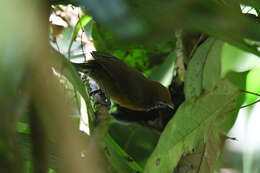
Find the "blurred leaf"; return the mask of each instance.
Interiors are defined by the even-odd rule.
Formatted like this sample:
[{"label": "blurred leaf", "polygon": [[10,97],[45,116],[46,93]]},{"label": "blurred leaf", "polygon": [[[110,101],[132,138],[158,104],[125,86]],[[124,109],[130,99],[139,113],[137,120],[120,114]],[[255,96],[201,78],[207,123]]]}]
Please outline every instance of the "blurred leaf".
[{"label": "blurred leaf", "polygon": [[[260,94],[260,77],[259,79],[260,73],[260,67],[256,67],[249,71],[249,72],[246,79],[246,91],[254,92],[255,93]],[[246,94],[246,98],[245,100],[248,104],[252,103],[258,99],[259,99],[259,96],[254,95],[250,94]]]},{"label": "blurred leaf", "polygon": [[[226,78],[240,89],[245,90],[246,90],[246,82],[248,74],[248,71],[244,72],[231,72],[227,73]],[[245,99],[245,93],[241,92],[238,100],[238,104],[241,105],[242,105]]]},{"label": "blurred leaf", "polygon": [[242,72],[247,71],[253,68],[257,65],[260,65],[260,59],[256,56],[255,55],[244,51],[238,48],[225,43],[222,50],[222,75],[225,76],[229,71]]},{"label": "blurred leaf", "polygon": [[[207,140],[210,134],[211,129],[215,126],[217,120],[221,121],[226,118],[227,112],[232,110],[237,98],[238,93],[238,89],[232,84],[226,80],[224,80],[219,82],[215,88],[209,93],[193,99],[187,100],[180,106],[175,115],[170,121],[165,128],[154,151],[150,157],[145,167],[145,171],[150,173],[157,172],[171,173],[177,165],[182,155],[190,153],[193,149],[197,148],[200,144]],[[215,165],[210,165],[213,167]]]},{"label": "blurred leaf", "polygon": [[110,135],[107,135],[104,142],[105,142],[105,151],[108,159],[110,163],[117,172],[131,173],[134,172],[143,172],[143,168],[140,167],[133,158],[124,151],[113,139]]},{"label": "blurred leaf", "polygon": [[175,64],[176,56],[176,51],[173,51],[168,57],[165,62],[156,68],[152,70],[152,72],[150,78],[152,80],[158,81],[159,82],[166,87],[167,87],[171,84],[174,73]]},{"label": "blurred leaf", "polygon": [[[56,43],[52,42],[51,43],[52,47],[57,51],[63,55],[67,58],[68,58],[70,54],[71,57],[77,56],[79,55],[73,55],[79,50],[81,50],[81,42],[79,41],[75,41],[71,42],[71,40],[72,30],[69,28],[65,28],[63,32],[62,31],[62,36],[61,38],[57,37],[56,39]],[[68,52],[69,51],[71,52]]]},{"label": "blurred leaf", "polygon": [[120,0],[114,0],[110,1],[102,0],[97,1],[95,0],[79,0],[79,1],[87,10],[94,18],[96,21],[102,24],[111,30],[115,33],[121,38],[123,39],[127,39],[141,35],[144,31],[145,29],[141,20],[137,17],[129,12],[129,8],[124,1]]},{"label": "blurred leaf", "polygon": [[167,57],[173,49],[175,45],[175,40],[174,36],[170,37],[166,39],[162,39],[155,41],[147,43],[143,42],[135,43],[125,43],[121,41],[116,39],[108,30],[98,24],[94,24],[92,34],[94,44],[97,50],[103,52],[113,55],[129,64],[131,66],[136,68],[140,71],[144,73],[146,77],[150,76],[152,68],[157,68],[158,65],[164,62]]},{"label": "blurred leaf", "polygon": [[89,15],[85,15],[81,17],[78,21],[74,29],[72,37],[69,44],[68,51],[68,59],[70,59],[71,55],[71,49],[72,45],[75,40],[77,36],[79,31],[82,29],[84,29],[85,26],[91,21],[91,17],[87,16]]},{"label": "blurred leaf", "polygon": [[[39,18],[38,14],[35,9],[35,4],[30,3],[26,5],[19,1],[15,0],[11,2],[1,2],[1,5],[5,7],[0,12],[1,27],[0,34],[0,111],[0,158],[1,162],[0,167],[0,172],[7,172],[11,173],[22,172],[24,171],[24,161],[21,157],[20,152],[17,148],[18,144],[16,140],[16,122],[19,116],[24,113],[27,106],[28,93],[24,93],[23,91],[26,80],[26,76],[30,75],[27,70],[28,65],[34,53],[31,52],[39,47],[35,46],[36,41],[41,42],[37,34],[29,32],[35,29],[41,33],[41,29],[37,30],[37,26]],[[23,21],[19,20],[19,17],[24,17],[29,21],[25,25]],[[19,26],[22,26],[22,30],[16,31]],[[15,8],[16,4],[19,8]]]},{"label": "blurred leaf", "polygon": [[17,130],[16,130],[18,133],[29,134],[31,133],[31,129],[29,128],[28,124],[20,122],[17,122]]},{"label": "blurred leaf", "polygon": [[257,0],[249,0],[251,1],[247,0],[240,0],[241,3],[245,5],[251,6],[259,10],[260,8],[260,2]]},{"label": "blurred leaf", "polygon": [[242,49],[260,56],[260,54],[256,47],[248,44],[243,39],[248,39],[260,41],[260,23],[256,20],[242,14],[239,8],[239,4],[230,2],[226,3],[220,3],[217,1],[212,0],[208,1],[202,0],[186,0],[164,1],[164,2],[153,0],[131,1],[113,0],[108,3],[104,0],[97,3],[93,0],[81,0],[82,5],[87,8],[97,22],[110,30],[115,35],[122,40],[144,40],[149,41],[155,38],[160,38],[169,36],[178,28],[184,28],[190,30],[197,30],[215,37],[221,40],[225,41]]},{"label": "blurred leaf", "polygon": [[197,49],[197,50],[189,63],[187,69],[185,76],[185,80],[184,91],[186,99],[189,99],[195,96],[199,96],[201,94],[202,88],[202,80],[204,66],[207,59],[208,53],[212,47],[212,46],[214,43],[215,39],[211,38],[207,40]]},{"label": "blurred leaf", "polygon": [[125,152],[129,154],[140,166],[144,167],[147,160],[150,155],[154,149],[156,145],[159,138],[159,134],[152,130],[144,127],[138,124],[123,125],[118,123],[114,123],[110,125],[109,133],[111,136]]}]

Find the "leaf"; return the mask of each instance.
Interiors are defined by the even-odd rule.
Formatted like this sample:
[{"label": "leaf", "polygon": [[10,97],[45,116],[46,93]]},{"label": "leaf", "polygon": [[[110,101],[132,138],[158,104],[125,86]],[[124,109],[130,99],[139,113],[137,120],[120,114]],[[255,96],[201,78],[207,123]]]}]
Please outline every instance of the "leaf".
[{"label": "leaf", "polygon": [[16,130],[18,133],[29,134],[31,133],[31,129],[29,128],[28,124],[21,122],[17,122],[16,126]]},{"label": "leaf", "polygon": [[[227,79],[240,89],[246,90],[246,80],[248,72],[243,72],[237,73],[239,72],[234,72],[230,71],[232,72],[227,73],[226,76]],[[239,111],[239,109],[236,109],[238,110],[232,112],[232,115],[228,116],[224,123],[219,126],[221,127],[219,127],[224,134],[225,134],[231,129],[235,122]],[[243,104],[245,100],[245,96],[246,94],[242,92],[241,91],[238,97],[237,102],[235,107],[238,108]]]},{"label": "leaf", "polygon": [[251,53],[246,52],[238,48],[233,46],[226,43],[225,43],[223,47],[221,58],[222,62],[222,76],[225,76],[229,71],[242,72],[247,71],[253,68],[257,65],[259,65],[260,67],[260,60],[258,57]]},{"label": "leaf", "polygon": [[260,9],[260,2],[257,0],[249,0],[251,1],[245,0],[241,0],[240,2],[246,5],[251,6],[257,9]]},{"label": "leaf", "polygon": [[186,99],[190,99],[190,98],[195,96],[199,96],[202,90],[202,76],[204,67],[207,57],[209,51],[213,44],[215,39],[211,38],[209,39],[208,39],[198,48],[188,65],[187,72],[186,70],[185,76],[185,80],[184,91]]},{"label": "leaf", "polygon": [[205,151],[205,144],[202,144],[191,153],[189,153],[186,155],[181,157],[181,158],[177,166],[174,170],[173,172],[184,173],[188,173],[186,172],[193,173],[197,173],[201,164],[202,159],[204,151]]},{"label": "leaf", "polygon": [[211,90],[212,88],[220,78],[220,61],[221,47],[223,43],[222,41],[217,40],[213,38],[209,38],[198,48],[188,65],[188,67],[185,76],[185,81],[184,90],[186,99],[190,99],[191,97],[198,96],[201,94],[202,89],[206,89]]},{"label": "leaf", "polygon": [[178,165],[174,170],[174,172],[181,173],[188,173],[186,172],[193,173],[206,173],[213,172],[214,170],[214,166],[217,160],[219,155],[220,155],[222,150],[223,150],[224,142],[226,138],[224,135],[220,134],[215,135],[211,127],[211,131],[207,140],[199,145],[199,146],[190,153],[182,157]]},{"label": "leaf", "polygon": [[124,151],[134,158],[134,159],[140,166],[144,167],[145,164],[148,158],[154,149],[157,143],[159,138],[159,134],[152,130],[144,127],[138,124],[134,124],[124,125],[118,123],[114,123],[110,125],[109,129],[109,133],[111,136],[118,144]]},{"label": "leaf", "polygon": [[151,74],[151,69],[156,68],[165,61],[175,44],[175,39],[173,36],[166,39],[159,39],[159,40],[147,43],[142,42],[134,43],[125,43],[116,39],[107,29],[95,23],[93,26],[92,35],[94,44],[97,50],[103,52],[110,54],[122,60],[131,66],[138,69],[140,71],[147,77]]},{"label": "leaf", "polygon": [[143,168],[140,167],[133,158],[126,153],[113,139],[110,135],[107,135],[104,142],[105,142],[105,151],[108,159],[113,168],[118,172],[132,173],[133,172],[143,172]]},{"label": "leaf", "polygon": [[224,42],[223,42],[219,40],[215,40],[209,51],[208,50],[207,58],[203,71],[203,77],[202,84],[204,90],[209,91],[213,89],[220,79],[221,77],[221,55],[222,49]]},{"label": "leaf", "polygon": [[78,21],[73,32],[73,33],[68,49],[68,59],[70,59],[71,55],[71,48],[73,43],[76,38],[78,33],[81,29],[85,27],[92,18],[90,16],[86,15],[85,15],[81,17]]},{"label": "leaf", "polygon": [[95,1],[97,0],[79,0],[80,4],[85,7],[90,14],[94,17],[97,22],[103,24],[105,27],[110,29],[120,37],[122,38],[129,39],[130,37],[137,36],[141,35],[144,31],[143,25],[142,21],[133,14],[129,13],[129,9],[127,6],[125,1],[119,0],[115,0],[111,1],[103,0]]},{"label": "leaf", "polygon": [[[249,71],[249,72],[246,78],[246,90],[251,92],[258,93],[259,95],[260,91],[260,78],[259,80],[260,72],[260,67],[256,67]],[[258,96],[251,94],[246,94],[246,96],[245,100],[248,104],[252,103],[258,99],[259,99],[259,96]]]},{"label": "leaf", "polygon": [[225,119],[227,115],[234,107],[233,107],[236,102],[237,94],[238,96],[239,91],[233,84],[226,80],[221,80],[212,91],[208,93],[197,98],[190,99],[185,101],[179,108],[176,113],[173,119],[171,119],[165,128],[154,151],[148,161],[145,168],[145,172],[150,173],[157,173],[161,172],[166,173],[172,173],[181,158],[181,156],[191,152],[193,149],[198,147],[203,141],[207,140],[210,133],[211,127],[216,123],[216,119],[221,120]]},{"label": "leaf", "polygon": [[90,130],[94,130],[93,129],[95,118],[95,114],[90,101],[91,100],[89,95],[84,84],[83,83],[78,73],[73,65],[64,57],[60,54],[56,52],[55,53],[57,54],[56,57],[58,61],[62,63],[56,63],[58,64],[62,64],[62,67],[56,66],[55,67],[56,70],[60,70],[60,74],[61,73],[71,82],[73,86],[80,94],[83,98],[86,104],[88,113],[89,126]]},{"label": "leaf", "polygon": [[203,155],[201,155],[201,163],[199,168],[198,173],[205,173],[214,172],[215,166],[218,159],[223,150],[224,146],[224,143],[227,138],[226,136],[221,133],[214,133],[214,128],[212,127],[211,131],[205,144],[205,149]]},{"label": "leaf", "polygon": [[[225,2],[225,5],[217,1],[213,1],[197,0],[198,1],[182,0],[168,1],[164,3],[154,0],[129,1],[116,0],[108,4],[107,1],[103,0],[98,3],[92,0],[82,0],[82,5],[89,9],[90,13],[94,16],[96,21],[107,28],[122,40],[140,40],[149,42],[149,38],[161,38],[170,36],[177,28],[194,29],[212,36],[227,42],[244,50],[260,56],[260,52],[255,47],[245,43],[244,39],[249,39],[259,41],[260,39],[260,24],[258,20],[249,17],[241,13],[238,3],[232,4],[234,2]],[[259,5],[259,3],[254,2],[253,5]]]},{"label": "leaf", "polygon": [[165,62],[152,71],[152,73],[150,77],[150,79],[154,80],[159,82],[166,87],[168,87],[170,84],[173,77],[175,64],[176,56],[176,51],[175,51],[170,54]]}]

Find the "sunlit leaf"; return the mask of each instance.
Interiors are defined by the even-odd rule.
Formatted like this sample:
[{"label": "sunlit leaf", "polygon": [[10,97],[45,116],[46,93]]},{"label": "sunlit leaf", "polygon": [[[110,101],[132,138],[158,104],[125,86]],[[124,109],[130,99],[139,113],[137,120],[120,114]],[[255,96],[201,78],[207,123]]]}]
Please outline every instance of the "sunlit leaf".
[{"label": "sunlit leaf", "polygon": [[153,153],[149,159],[145,168],[145,172],[150,173],[157,173],[161,172],[168,173],[172,173],[174,169],[177,165],[182,155],[188,154],[194,149],[198,147],[201,143],[208,139],[209,133],[211,129],[214,125],[216,120],[222,121],[227,116],[227,112],[232,110],[235,104],[238,93],[238,89],[232,84],[225,80],[219,82],[215,88],[210,92],[195,99],[191,99],[186,101],[180,106],[175,115],[166,126]]},{"label": "sunlit leaf", "polygon": [[236,47],[232,46],[228,44],[224,44],[222,51],[222,75],[225,76],[229,71],[242,72],[247,71],[253,68],[257,65],[260,65],[260,60],[258,57],[251,53],[246,52]]},{"label": "sunlit leaf", "polygon": [[80,18],[75,27],[73,33],[72,37],[70,41],[70,43],[68,49],[68,56],[70,60],[71,53],[71,49],[72,45],[76,38],[79,31],[85,27],[91,19],[91,17],[87,15],[84,15],[84,16]]},{"label": "sunlit leaf", "polygon": [[166,87],[167,87],[171,84],[174,72],[175,63],[176,57],[176,53],[175,51],[170,54],[165,62],[152,71],[150,78],[151,79],[160,82],[162,84]]},{"label": "sunlit leaf", "polygon": [[[252,92],[259,94],[260,94],[260,77],[259,79],[260,73],[260,67],[255,67],[254,69],[250,70],[247,76],[246,81],[246,90]],[[258,96],[251,94],[246,94],[246,101],[248,104],[252,103],[258,99],[259,99],[259,96]]]},{"label": "sunlit leaf", "polygon": [[31,129],[29,128],[28,124],[20,122],[17,122],[17,131],[18,133],[29,134],[31,133]]}]

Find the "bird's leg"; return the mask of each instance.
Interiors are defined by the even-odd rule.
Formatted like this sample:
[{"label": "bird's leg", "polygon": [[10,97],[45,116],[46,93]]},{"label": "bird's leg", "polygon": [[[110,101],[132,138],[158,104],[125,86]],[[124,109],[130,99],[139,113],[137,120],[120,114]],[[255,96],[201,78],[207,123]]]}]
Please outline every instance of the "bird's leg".
[{"label": "bird's leg", "polygon": [[108,108],[109,110],[111,106],[111,102],[109,94],[107,90],[104,86],[102,82],[101,83],[102,86],[100,87],[103,88],[106,100],[107,101],[105,101]]}]

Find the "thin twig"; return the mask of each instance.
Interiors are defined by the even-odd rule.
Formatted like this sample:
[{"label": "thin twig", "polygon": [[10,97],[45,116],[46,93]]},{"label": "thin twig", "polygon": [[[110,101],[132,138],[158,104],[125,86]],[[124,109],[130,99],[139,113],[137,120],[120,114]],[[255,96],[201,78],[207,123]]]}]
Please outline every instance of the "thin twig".
[{"label": "thin twig", "polygon": [[[231,111],[241,110],[240,109],[251,106],[259,102],[260,102],[260,99],[258,99],[258,100],[248,104],[240,107],[239,108],[235,108]],[[240,91],[246,93],[251,94],[257,96],[259,96],[260,98],[260,94],[259,94],[252,92],[240,89]]]},{"label": "thin twig", "polygon": [[252,92],[240,89],[240,91],[246,93],[258,96],[260,97],[260,94],[259,94]]},{"label": "thin twig", "polygon": [[80,26],[82,31],[81,36],[81,45],[82,53],[84,57],[84,62],[86,62],[86,56],[84,52],[85,52],[83,43],[82,39],[83,41],[83,35],[85,32],[85,30],[82,25],[79,14],[78,15],[80,22]]},{"label": "thin twig", "polygon": [[258,100],[252,103],[239,107],[239,109],[241,109],[255,104],[259,102],[260,102],[260,99],[258,99]]}]

